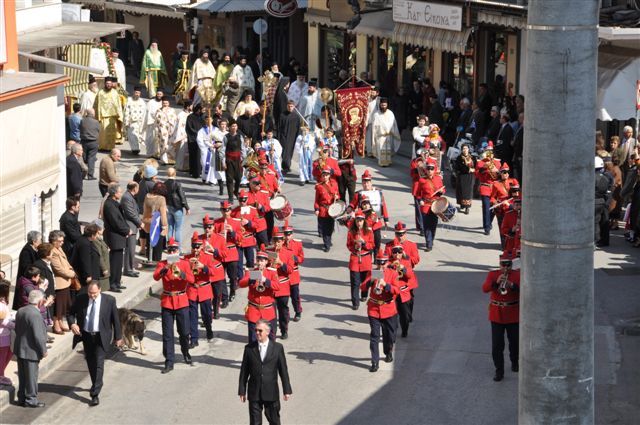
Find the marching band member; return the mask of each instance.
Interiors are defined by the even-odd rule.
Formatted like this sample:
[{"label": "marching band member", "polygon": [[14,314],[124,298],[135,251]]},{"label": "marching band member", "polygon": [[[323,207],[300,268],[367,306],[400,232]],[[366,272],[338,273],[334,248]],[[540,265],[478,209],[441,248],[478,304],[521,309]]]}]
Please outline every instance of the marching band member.
[{"label": "marching band member", "polygon": [[383,222],[375,212],[371,206],[369,199],[365,196],[360,196],[360,208],[364,215],[369,228],[372,230],[374,238],[374,250],[377,246],[379,251],[381,240],[381,229],[383,225]]},{"label": "marching band member", "polygon": [[263,319],[269,321],[271,330],[270,335],[271,340],[275,340],[276,332],[276,315],[274,291],[279,289],[279,280],[276,270],[267,266],[268,262],[268,256],[266,252],[262,251],[258,251],[256,255],[256,265],[253,270],[262,272],[260,279],[252,279],[250,273],[245,273],[243,277],[239,282],[239,287],[243,288],[248,287],[248,304],[245,310],[245,317],[248,323],[248,335],[249,343],[255,342],[255,325],[258,320]]},{"label": "marching band member", "polygon": [[498,179],[499,170],[501,165],[499,160],[493,158],[493,142],[489,141],[484,151],[483,159],[477,161],[475,170],[476,176],[480,184],[479,191],[482,203],[483,228],[485,235],[489,235],[492,228],[494,214],[491,208],[490,199],[492,187],[492,183]]},{"label": "marching band member", "polygon": [[417,118],[417,126],[412,129],[412,137],[414,141],[412,152],[412,159],[414,159],[420,155],[417,151],[425,147],[425,142],[428,138],[430,131],[430,127],[426,124],[428,124],[428,118],[424,115],[419,115]]},{"label": "marching band member", "polygon": [[520,257],[521,221],[521,198],[516,196],[511,207],[504,215],[501,226],[501,234],[504,239],[504,247],[503,254],[510,255],[513,257]]},{"label": "marching band member", "polygon": [[[246,203],[256,208],[258,215],[254,222],[255,235],[258,245],[268,245],[268,235],[267,231],[268,227],[266,216],[271,212],[269,200],[269,192],[265,190],[261,190],[261,184],[259,179],[255,178],[250,181],[249,191],[247,194],[247,199]],[[271,215],[271,219],[273,220],[273,215]]]},{"label": "marching band member", "polygon": [[214,297],[212,301],[213,307],[213,318],[218,319],[223,297],[226,287],[224,263],[227,255],[226,240],[223,236],[214,231],[214,222],[207,213],[203,219],[204,234],[200,235],[203,245],[203,250],[214,256],[214,269],[215,273],[211,278],[211,284],[213,289]]},{"label": "marching band member", "polygon": [[432,250],[438,222],[438,217],[431,209],[432,203],[438,198],[444,194],[446,190],[441,176],[435,173],[437,163],[430,157],[426,163],[426,174],[425,178],[421,179],[417,194],[421,210],[426,245],[424,250],[428,252]]},{"label": "marching band member", "polygon": [[284,245],[291,252],[294,265],[292,273],[290,275],[290,286],[291,300],[295,314],[293,321],[298,322],[301,318],[302,311],[299,288],[301,282],[301,278],[299,270],[299,266],[304,263],[304,253],[302,241],[293,238],[293,227],[285,223],[283,230],[285,238]]},{"label": "marching band member", "polygon": [[231,211],[231,204],[227,201],[221,201],[220,206],[222,216],[214,221],[214,232],[222,235],[226,241],[227,254],[225,258],[224,265],[229,282],[229,292],[225,284],[223,291],[223,296],[221,308],[226,308],[229,302],[235,300],[235,292],[237,285],[237,263],[239,259],[237,246],[241,243],[242,231],[241,220],[232,218],[230,213]]},{"label": "marching band member", "polygon": [[412,181],[412,195],[414,199],[414,215],[416,228],[419,232],[420,236],[424,236],[424,231],[422,221],[422,217],[420,209],[419,200],[417,194],[420,183],[420,179],[426,174],[425,165],[425,150],[421,149],[418,149],[416,158],[411,161],[410,166],[410,174]]},{"label": "marching band member", "polygon": [[275,298],[278,317],[278,323],[282,339],[288,339],[288,324],[290,319],[289,306],[288,308],[290,293],[290,276],[294,268],[293,253],[284,247],[284,236],[277,227],[274,227],[273,237],[272,235],[273,246],[267,250],[267,253],[271,252],[276,254],[275,258],[271,259],[270,264],[277,272],[279,283],[279,289],[275,289]]},{"label": "marching band member", "polygon": [[[244,190],[240,190],[238,196],[239,206],[235,207],[231,212],[231,217],[235,219],[239,219],[241,223],[241,240],[238,249],[238,279],[243,278],[244,262],[246,259],[246,268],[254,268],[254,256],[257,242],[255,237],[256,227],[260,220],[258,212],[255,207],[248,205],[248,193]],[[264,226],[266,230],[266,222]]]},{"label": "marching band member", "polygon": [[504,376],[504,359],[503,355],[505,344],[503,335],[506,331],[509,348],[509,355],[511,362],[511,369],[514,373],[519,371],[518,354],[519,324],[519,304],[520,270],[512,270],[512,261],[510,256],[502,255],[500,259],[500,269],[490,271],[485,280],[482,287],[483,292],[490,293],[489,315],[492,331],[492,354],[495,370],[494,382],[501,381]]},{"label": "marching band member", "polygon": [[334,231],[335,225],[334,219],[329,215],[328,210],[329,206],[339,198],[337,183],[331,179],[331,169],[325,168],[322,172],[321,177],[315,187],[316,192],[315,195],[314,210],[317,217],[320,234],[323,240],[323,251],[328,252],[332,245],[331,237]]},{"label": "marching band member", "polygon": [[386,244],[385,251],[390,258],[392,254],[392,248],[397,245],[403,246],[403,258],[408,259],[410,262],[412,268],[416,267],[420,260],[417,244],[409,240],[406,235],[406,224],[399,220],[394,227],[395,234],[395,238]]},{"label": "marching band member", "polygon": [[[257,177],[260,182],[261,189],[268,192],[269,199],[272,199],[275,195],[281,191],[277,176],[277,175],[268,169],[269,165],[265,159],[261,159],[259,162],[260,171]],[[272,235],[274,224],[274,218],[273,211],[269,208],[265,213],[265,217],[267,224],[267,235],[270,241]]]},{"label": "marching band member", "polygon": [[379,367],[379,342],[382,329],[383,351],[385,355],[385,362],[389,363],[393,361],[393,357],[392,353],[395,340],[395,334],[397,327],[397,309],[395,301],[395,297],[399,294],[398,277],[397,273],[393,268],[387,267],[388,258],[383,251],[379,251],[376,256],[376,270],[381,270],[383,273],[383,279],[375,279],[371,278],[365,281],[361,285],[361,290],[369,290],[369,298],[367,304],[367,312],[371,329],[370,334],[370,349],[372,358],[372,362],[369,372],[376,372]]},{"label": "marching band member", "polygon": [[[383,219],[385,228],[388,226],[389,217],[385,200],[383,195],[382,190],[375,188],[372,183],[372,176],[368,169],[364,171],[361,177],[362,189],[356,192],[348,208],[348,212],[355,210],[358,205],[362,203],[362,199],[365,198],[369,201],[372,211],[375,212],[376,216]],[[380,249],[381,237],[381,229],[383,225],[382,220],[371,229],[374,230],[376,247],[375,248],[376,252]]]},{"label": "marching band member", "polygon": [[404,338],[408,336],[409,325],[412,321],[412,316],[414,300],[414,295],[413,290],[418,287],[418,282],[412,266],[411,260],[405,256],[404,250],[402,244],[396,244],[391,249],[391,264],[398,274],[399,286],[400,291],[399,295],[396,299],[399,321],[402,332],[401,336]]},{"label": "marching band member", "polygon": [[309,127],[303,124],[300,128],[300,134],[297,138],[295,148],[299,155],[299,171],[300,185],[303,186],[307,183],[315,183],[315,180],[312,174],[313,160],[313,154],[316,148],[315,138],[309,131]]},{"label": "marching band member", "polygon": [[189,300],[190,334],[191,340],[189,348],[193,348],[199,345],[198,340],[198,306],[206,331],[207,342],[213,341],[212,320],[212,302],[213,294],[211,283],[215,277],[215,260],[212,254],[205,252],[202,248],[204,243],[196,231],[192,234],[191,245],[192,249],[191,254],[185,256],[185,260],[189,262],[195,281],[187,286],[187,296]]},{"label": "marching band member", "polygon": [[[191,366],[192,360],[189,351],[189,300],[186,292],[188,284],[193,284],[195,280],[188,261],[178,257],[180,247],[174,238],[170,238],[167,244],[168,259],[158,262],[152,278],[157,281],[162,280],[163,290],[161,297],[161,309],[163,352],[165,359],[165,366],[161,373],[166,374],[173,370],[175,357],[174,338],[174,321],[177,322],[177,327],[181,349],[185,362]],[[175,262],[171,257],[176,257]]]},{"label": "marching band member", "polygon": [[349,267],[352,309],[357,311],[361,301],[365,301],[367,296],[367,290],[360,291],[360,285],[368,279],[372,268],[372,257],[371,252],[374,247],[374,236],[365,220],[365,214],[360,210],[358,210],[349,225],[349,230],[347,234],[347,248],[350,252]]},{"label": "marching band member", "polygon": [[[500,168],[500,176],[499,180],[493,182],[491,187],[490,202],[497,219],[499,228],[500,228],[504,214],[509,208],[512,198],[510,197],[511,189],[516,187],[519,192],[519,182],[514,178],[509,178],[509,165],[505,161]],[[501,237],[502,245],[504,242]]]},{"label": "marching band member", "polygon": [[342,173],[337,160],[330,155],[330,147],[319,141],[318,146],[319,157],[313,162],[312,176],[320,183],[322,172],[326,169],[330,170],[331,179],[337,184],[338,180]]}]

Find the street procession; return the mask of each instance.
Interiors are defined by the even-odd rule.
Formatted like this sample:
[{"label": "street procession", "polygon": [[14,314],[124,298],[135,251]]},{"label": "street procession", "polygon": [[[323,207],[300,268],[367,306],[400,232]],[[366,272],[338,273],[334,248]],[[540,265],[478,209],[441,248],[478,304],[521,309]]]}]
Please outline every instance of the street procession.
[{"label": "street procession", "polygon": [[[11,202],[2,195],[2,264],[0,288],[0,411],[7,423],[248,423],[270,423],[513,423],[522,417],[523,390],[541,342],[532,343],[531,328],[549,326],[530,318],[531,277],[557,260],[533,256],[533,250],[558,249],[558,257],[587,247],[595,272],[597,298],[603,285],[630,283],[640,254],[640,146],[637,142],[640,80],[627,108],[598,94],[598,125],[581,166],[567,160],[569,145],[554,147],[576,177],[595,174],[595,210],[573,215],[546,201],[553,191],[538,182],[543,154],[531,147],[545,126],[534,119],[541,107],[531,87],[519,25],[527,22],[527,9],[505,4],[473,5],[460,1],[259,0],[203,0],[187,2],[54,0],[41,5],[77,31],[65,49],[56,38],[70,36],[25,24],[37,0],[2,4],[3,32],[9,33],[1,77],[2,135],[14,132],[26,140],[42,114],[43,147],[3,148],[3,191],[23,183]],[[607,333],[606,346],[597,335],[639,313],[632,294],[607,291],[607,301],[596,307],[596,367],[611,368],[609,386],[632,393],[637,384],[614,382],[638,348],[623,344],[624,331]],[[556,213],[569,223],[583,219],[582,242],[559,241],[579,231],[538,236]],[[14,91],[11,68],[26,79],[51,75]],[[608,398],[597,423],[614,423]],[[53,165],[50,177],[35,170],[48,154]],[[25,168],[10,159],[32,154],[33,165]],[[41,176],[27,184],[8,175]],[[566,201],[591,205],[573,191]],[[515,14],[510,21],[497,18],[503,9]],[[471,399],[467,412],[451,403]],[[618,417],[631,419],[634,403]],[[544,379],[565,373],[549,368]],[[443,37],[439,45],[418,38]],[[169,394],[186,389],[182,401]],[[581,185],[592,196],[591,179]],[[65,135],[50,141],[44,132]],[[558,185],[572,180],[558,175]],[[496,396],[508,403],[497,408]],[[491,55],[478,60],[483,48]],[[558,297],[572,294],[562,287]]]}]

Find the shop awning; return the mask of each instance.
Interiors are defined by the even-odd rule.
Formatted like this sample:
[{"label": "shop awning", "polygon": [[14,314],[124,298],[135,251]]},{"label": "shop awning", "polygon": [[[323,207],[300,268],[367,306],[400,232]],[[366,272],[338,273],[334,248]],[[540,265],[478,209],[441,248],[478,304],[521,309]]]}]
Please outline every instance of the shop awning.
[{"label": "shop awning", "polygon": [[342,29],[346,29],[346,22],[333,22],[330,17],[329,12],[322,12],[315,10],[309,11],[304,15],[304,21],[310,24],[315,25],[321,25],[329,27],[337,28]]},{"label": "shop awning", "polygon": [[62,24],[54,27],[40,29],[26,33],[18,34],[18,50],[27,53],[31,53],[51,48],[65,46],[119,32],[123,30],[135,28],[131,25],[112,23],[90,22],[66,22]]},{"label": "shop awning", "polygon": [[187,7],[191,4],[189,0],[143,0],[125,1],[89,0],[70,0],[71,2],[96,7],[103,9],[116,10],[133,14],[140,14],[158,16],[177,19],[182,19],[184,16],[184,12],[177,10],[182,7]]},{"label": "shop awning", "polygon": [[601,121],[626,120],[636,116],[636,82],[640,80],[640,50],[609,47],[599,48],[598,56],[597,99],[597,116]]},{"label": "shop awning", "polygon": [[[265,0],[209,0],[190,7],[200,10],[205,10],[211,13],[222,13],[264,11]],[[308,4],[308,0],[297,0],[298,8],[300,9],[307,8]]]},{"label": "shop awning", "polygon": [[393,33],[393,39],[397,42],[455,53],[464,54],[468,39],[472,32],[472,28],[466,28],[459,32],[430,27],[428,27],[396,22]]},{"label": "shop awning", "polygon": [[524,29],[526,26],[526,18],[518,16],[503,14],[493,13],[482,11],[478,11],[477,18],[478,22],[490,24],[517,29]]},{"label": "shop awning", "polygon": [[392,10],[383,11],[361,14],[361,21],[351,32],[358,34],[386,38],[391,38],[394,30],[394,23],[392,17]]}]

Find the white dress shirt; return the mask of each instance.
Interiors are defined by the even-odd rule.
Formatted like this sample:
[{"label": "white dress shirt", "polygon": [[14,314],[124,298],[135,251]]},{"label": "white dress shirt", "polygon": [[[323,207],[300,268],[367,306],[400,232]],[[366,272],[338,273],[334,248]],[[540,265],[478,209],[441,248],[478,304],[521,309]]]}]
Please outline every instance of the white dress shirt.
[{"label": "white dress shirt", "polygon": [[259,342],[259,351],[261,360],[263,363],[266,356],[268,347],[268,345],[269,341],[267,340],[266,342],[262,343]]},{"label": "white dress shirt", "polygon": [[[87,332],[99,332],[99,323],[101,300],[101,295],[98,295],[95,300],[89,299],[87,311],[85,318],[85,323],[84,330]],[[89,322],[89,318],[92,312],[92,305],[95,309],[93,326],[93,330],[88,328]]]}]

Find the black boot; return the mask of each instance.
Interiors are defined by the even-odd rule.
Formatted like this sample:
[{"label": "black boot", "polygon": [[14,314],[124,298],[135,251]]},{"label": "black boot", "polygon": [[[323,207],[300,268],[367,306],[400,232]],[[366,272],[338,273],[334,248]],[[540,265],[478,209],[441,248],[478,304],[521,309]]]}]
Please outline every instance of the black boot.
[{"label": "black boot", "polygon": [[217,183],[219,186],[219,195],[223,195],[224,189],[224,182],[222,180],[218,180]]},{"label": "black boot", "polygon": [[511,368],[512,371],[517,373],[518,371],[519,373],[519,366],[518,362],[514,362],[516,363],[512,363]]},{"label": "black boot", "polygon": [[496,369],[495,376],[494,374],[493,380],[496,382],[502,381],[504,376],[504,371],[502,370]]},{"label": "black boot", "polygon": [[192,365],[192,360],[191,356],[188,351],[184,353],[183,354],[185,363],[189,365]]},{"label": "black boot", "polygon": [[371,367],[369,369],[370,372],[377,372],[379,368],[378,362],[372,362]]}]

